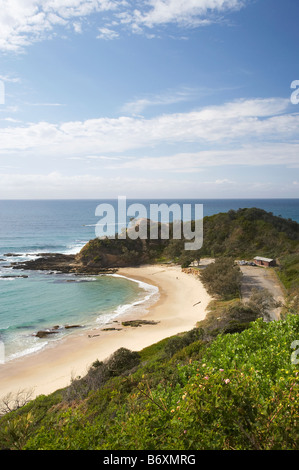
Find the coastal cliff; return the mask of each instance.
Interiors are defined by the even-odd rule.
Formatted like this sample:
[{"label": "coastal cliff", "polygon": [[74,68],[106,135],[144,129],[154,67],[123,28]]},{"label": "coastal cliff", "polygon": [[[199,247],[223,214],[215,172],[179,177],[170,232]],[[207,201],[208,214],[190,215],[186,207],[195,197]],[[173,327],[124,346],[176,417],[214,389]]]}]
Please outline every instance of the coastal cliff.
[{"label": "coastal cliff", "polygon": [[[179,264],[184,268],[189,266],[192,261],[205,257],[217,258],[223,256],[238,259],[252,259],[257,255],[277,259],[298,253],[299,235],[299,224],[291,220],[287,220],[256,208],[250,208],[218,214],[204,218],[203,229],[203,245],[200,250],[188,251],[184,249],[185,239],[173,239],[172,224],[169,224],[169,239],[161,238],[161,230],[162,224],[158,224],[158,238],[132,239],[128,232],[126,238],[97,238],[90,240],[77,255],[70,255],[50,253],[42,254],[37,259],[19,263],[10,263],[16,269],[57,271],[67,273],[76,273],[97,274],[124,267],[138,266],[143,264],[172,261]],[[146,220],[148,229],[150,221]]]},{"label": "coastal cliff", "polygon": [[98,239],[96,238],[88,242],[77,255],[69,255],[57,253],[40,253],[39,257],[33,260],[29,260],[24,262],[13,262],[10,266],[16,269],[49,271],[67,273],[90,274],[98,274],[104,272],[108,272],[122,267],[135,266],[152,262],[158,257],[163,249],[163,243],[140,240],[131,240],[128,238],[124,240]]}]

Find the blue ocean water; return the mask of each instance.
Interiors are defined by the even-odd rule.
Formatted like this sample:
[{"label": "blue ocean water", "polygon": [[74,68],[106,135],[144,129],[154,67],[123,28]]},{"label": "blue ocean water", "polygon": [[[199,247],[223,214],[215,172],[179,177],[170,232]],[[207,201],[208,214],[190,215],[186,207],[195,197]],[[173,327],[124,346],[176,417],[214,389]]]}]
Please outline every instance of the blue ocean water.
[{"label": "blue ocean water", "polygon": [[[102,326],[133,305],[145,306],[145,302],[153,299],[157,292],[154,287],[116,276],[79,276],[59,274],[52,274],[45,272],[28,272],[13,270],[7,267],[11,261],[28,260],[47,252],[76,253],[91,239],[96,237],[95,229],[99,219],[95,214],[97,206],[103,203],[113,204],[117,220],[118,201],[84,200],[1,200],[0,205],[0,340],[5,346],[5,361],[39,350],[75,331],[63,328],[67,325],[79,324],[86,328],[96,328]],[[186,204],[194,208],[196,204],[203,204],[203,215],[205,216],[234,209],[249,207],[258,207],[279,216],[299,222],[299,199],[240,200],[230,199],[210,200],[127,200],[127,206],[136,203],[143,204],[149,212],[150,204]],[[39,330],[53,327],[59,325],[58,333],[45,339],[36,338],[34,334]],[[18,275],[28,275],[27,278],[14,277]]]}]

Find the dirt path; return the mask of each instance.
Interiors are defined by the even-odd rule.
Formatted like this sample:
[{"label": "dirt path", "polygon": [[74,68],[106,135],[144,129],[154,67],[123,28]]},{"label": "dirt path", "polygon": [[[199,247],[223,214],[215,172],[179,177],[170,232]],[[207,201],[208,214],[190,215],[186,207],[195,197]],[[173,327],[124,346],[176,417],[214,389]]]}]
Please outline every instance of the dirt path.
[{"label": "dirt path", "polygon": [[[274,271],[271,269],[252,266],[240,266],[243,276],[241,291],[243,301],[247,301],[249,299],[252,289],[256,288],[259,289],[267,289],[273,296],[276,301],[284,302],[284,293]],[[272,313],[272,318],[276,320],[279,319],[281,308],[276,308]]]}]

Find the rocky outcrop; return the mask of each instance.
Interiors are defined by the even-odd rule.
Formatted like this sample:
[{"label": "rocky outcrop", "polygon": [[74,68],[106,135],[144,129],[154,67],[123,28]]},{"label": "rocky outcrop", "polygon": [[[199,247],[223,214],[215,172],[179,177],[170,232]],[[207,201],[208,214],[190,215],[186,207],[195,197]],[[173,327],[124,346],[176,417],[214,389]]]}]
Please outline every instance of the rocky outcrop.
[{"label": "rocky outcrop", "polygon": [[48,271],[53,272],[96,275],[103,273],[108,273],[115,272],[119,267],[134,266],[147,262],[147,254],[144,252],[142,243],[137,241],[125,240],[103,240],[95,239],[87,243],[78,255],[69,255],[57,253],[41,253],[38,258],[31,260],[19,262],[13,262],[8,266],[14,269]]},{"label": "rocky outcrop", "polygon": [[164,247],[167,246],[168,240],[143,240],[139,239],[133,240],[128,237],[124,239],[97,238],[89,241],[77,255],[69,255],[57,253],[40,253],[36,259],[26,261],[12,262],[9,267],[16,269],[31,270],[52,271],[66,273],[91,274],[94,275],[102,273],[113,272],[122,267],[136,266],[148,263],[160,257]]},{"label": "rocky outcrop", "polygon": [[59,332],[57,331],[51,331],[45,330],[41,330],[39,331],[34,335],[39,338],[44,338],[48,336],[53,334],[57,334]]},{"label": "rocky outcrop", "polygon": [[28,278],[28,275],[1,275],[0,278],[3,279],[19,278]]},{"label": "rocky outcrop", "polygon": [[9,257],[18,257],[23,255],[16,253],[15,253],[6,253],[2,256]]},{"label": "rocky outcrop", "polygon": [[187,268],[182,268],[182,272],[184,272],[184,273],[193,275],[197,277],[199,276],[199,270],[195,268],[189,267]]},{"label": "rocky outcrop", "polygon": [[66,273],[72,272],[76,272],[77,263],[76,262],[76,255],[67,255],[55,253],[46,253],[41,255],[39,258],[22,262],[14,262],[10,264],[13,269],[36,270],[41,270],[58,271]]},{"label": "rocky outcrop", "polygon": [[126,321],[122,322],[122,325],[125,326],[136,327],[140,327],[143,325],[155,325],[159,323],[154,321],[148,320],[129,320],[131,321]]},{"label": "rocky outcrop", "polygon": [[19,270],[33,270],[55,272],[70,274],[91,274],[96,275],[101,273],[116,272],[112,268],[103,266],[101,262],[86,263],[77,255],[68,255],[56,253],[51,253],[49,254],[43,254],[37,259],[20,262],[12,262],[8,267]]},{"label": "rocky outcrop", "polygon": [[63,327],[56,325],[51,328],[43,330],[39,330],[34,336],[38,337],[39,338],[44,338],[54,334],[58,334],[60,332],[64,329],[81,328],[81,325],[66,325]]}]

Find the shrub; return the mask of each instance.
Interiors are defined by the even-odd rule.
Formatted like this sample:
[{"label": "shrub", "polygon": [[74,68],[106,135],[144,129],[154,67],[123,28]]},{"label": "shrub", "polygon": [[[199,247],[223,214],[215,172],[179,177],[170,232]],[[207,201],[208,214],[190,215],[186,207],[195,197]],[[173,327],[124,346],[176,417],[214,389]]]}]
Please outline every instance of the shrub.
[{"label": "shrub", "polygon": [[298,383],[299,373],[295,365],[290,362],[290,344],[299,335],[299,316],[289,316],[285,321],[266,323],[261,319],[254,322],[250,328],[240,334],[228,335],[220,335],[206,350],[200,361],[192,361],[187,365],[176,365],[177,377],[150,389],[145,379],[138,384],[138,392],[134,391],[124,406],[120,408],[103,448],[108,449],[208,450],[298,450],[297,429],[298,425],[299,401]]},{"label": "shrub", "polygon": [[127,372],[140,364],[140,357],[138,352],[133,352],[125,348],[120,348],[114,353],[104,362],[99,361],[95,361],[90,368],[86,376],[82,378],[81,377],[73,378],[70,386],[66,388],[64,395],[67,401],[82,400],[92,391],[100,389],[110,378],[118,376]]},{"label": "shrub", "polygon": [[[121,348],[106,361],[93,363],[89,373],[106,373],[110,378],[99,388],[80,401],[70,404],[59,401],[59,395],[39,398],[0,419],[0,448],[38,450],[81,450],[177,450],[298,450],[299,382],[299,366],[292,360],[293,342],[299,338],[299,315],[286,315],[285,319],[275,322],[266,322],[259,318],[240,334],[220,334],[212,341],[206,343],[200,339],[201,329],[195,329],[181,336],[180,346],[184,343],[190,343],[169,359],[162,350],[170,340],[161,342],[155,347],[151,346],[146,352],[147,363],[135,368],[139,360],[138,354]],[[236,301],[229,301],[226,306],[234,311],[236,322],[242,306]],[[149,351],[153,352],[154,359],[150,360]]]},{"label": "shrub", "polygon": [[165,347],[165,352],[166,356],[171,357],[178,351],[182,349],[191,344],[199,339],[203,336],[203,332],[200,328],[195,328],[190,331],[182,335],[178,335],[173,337],[169,339]]},{"label": "shrub", "polygon": [[110,377],[118,376],[130,370],[139,365],[140,361],[140,357],[138,352],[133,352],[125,348],[120,348],[113,354],[109,358],[106,363],[107,370]]},{"label": "shrub", "polygon": [[256,313],[256,315],[262,317],[266,320],[270,320],[270,314],[272,310],[280,306],[280,304],[276,301],[271,293],[266,289],[253,289],[250,297],[247,303],[247,305],[250,309]]},{"label": "shrub", "polygon": [[242,276],[242,273],[239,267],[234,265],[234,260],[231,258],[219,258],[214,262],[207,266],[200,274],[201,279],[206,288],[211,295],[224,299],[230,299],[239,296]]}]

